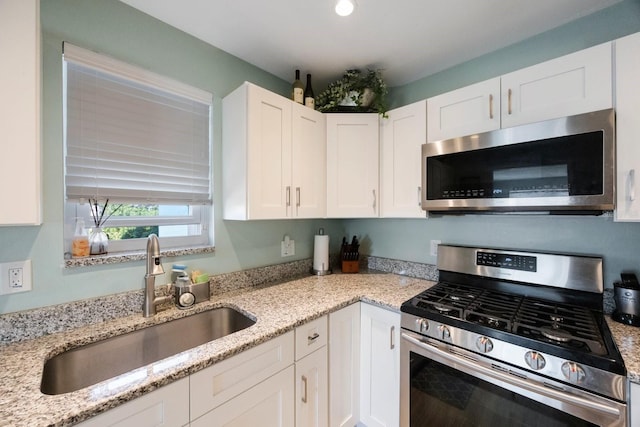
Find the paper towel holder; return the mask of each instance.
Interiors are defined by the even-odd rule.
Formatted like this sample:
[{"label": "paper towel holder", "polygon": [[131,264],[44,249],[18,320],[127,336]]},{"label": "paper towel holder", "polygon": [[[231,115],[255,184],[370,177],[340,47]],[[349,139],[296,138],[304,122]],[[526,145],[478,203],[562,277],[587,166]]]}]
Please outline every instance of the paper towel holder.
[{"label": "paper towel holder", "polygon": [[311,271],[312,275],[322,276],[332,274],[329,258],[329,236],[324,234],[324,229],[320,228],[317,235],[314,238],[314,246],[313,265]]}]

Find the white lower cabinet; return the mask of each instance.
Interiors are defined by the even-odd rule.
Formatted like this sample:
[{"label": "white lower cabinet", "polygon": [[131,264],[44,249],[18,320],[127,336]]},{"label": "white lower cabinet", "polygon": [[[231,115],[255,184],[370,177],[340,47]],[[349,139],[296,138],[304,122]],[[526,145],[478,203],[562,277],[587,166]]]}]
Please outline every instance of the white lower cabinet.
[{"label": "white lower cabinet", "polygon": [[368,427],[399,426],[399,401],[400,389],[399,385],[400,365],[400,314],[368,304],[361,304],[361,338],[360,401],[361,421]]},{"label": "white lower cabinet", "polygon": [[329,314],[329,425],[333,427],[352,426],[356,425],[360,420],[359,402],[360,339],[360,309],[361,303],[356,303]]},{"label": "white lower cabinet", "polygon": [[160,426],[171,427],[189,425],[189,377],[179,380],[120,406],[77,425],[83,427],[153,427]]},{"label": "white lower cabinet", "polygon": [[633,426],[640,425],[640,384],[635,383],[631,382],[630,385],[630,395],[628,403],[629,405],[629,418],[628,425]]},{"label": "white lower cabinet", "polygon": [[295,418],[297,427],[328,427],[328,382],[327,337],[328,333],[327,316],[324,316],[296,328],[295,333]]}]

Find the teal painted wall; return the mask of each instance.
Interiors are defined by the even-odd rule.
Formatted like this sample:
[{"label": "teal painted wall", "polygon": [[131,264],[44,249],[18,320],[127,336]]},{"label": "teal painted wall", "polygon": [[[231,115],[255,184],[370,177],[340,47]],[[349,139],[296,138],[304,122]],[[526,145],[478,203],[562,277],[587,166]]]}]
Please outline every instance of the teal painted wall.
[{"label": "teal painted wall", "polygon": [[[34,287],[32,292],[0,297],[0,313],[4,313],[142,288],[143,262],[89,268],[63,269],[63,193],[61,47],[63,40],[119,58],[214,93],[214,201],[216,254],[164,259],[165,268],[178,261],[214,274],[312,257],[313,235],[322,226],[331,237],[333,251],[345,233],[364,236],[363,250],[371,255],[424,262],[436,262],[428,255],[429,239],[438,239],[446,242],[604,254],[607,283],[623,268],[636,270],[640,256],[640,224],[614,224],[610,218],[568,218],[497,216],[476,216],[415,220],[317,220],[234,222],[221,220],[221,129],[221,98],[247,80],[284,95],[289,91],[289,83],[166,25],[115,0],[41,0],[43,67],[43,149],[44,223],[38,227],[0,227],[0,263],[32,258]],[[391,90],[392,102],[397,106],[491,77],[640,30],[640,0],[626,0],[620,4],[574,23],[411,84]],[[285,233],[296,241],[296,257],[280,258],[279,244]]]},{"label": "teal painted wall", "polygon": [[[43,68],[43,169],[44,221],[40,227],[0,227],[0,262],[33,259],[33,291],[0,297],[0,313],[4,313],[142,288],[145,267],[143,261],[100,267],[63,269],[63,150],[62,117],[62,40],[101,52],[214,93],[213,137],[214,175],[215,254],[162,259],[167,272],[176,261],[215,274],[313,257],[313,235],[323,226],[328,234],[341,236],[341,221],[313,220],[246,222],[222,221],[221,205],[221,99],[246,80],[284,95],[288,93],[291,84],[160,22],[118,1],[112,0],[41,0]],[[280,258],[280,242],[286,233],[296,241],[296,256],[288,258]]]},{"label": "teal painted wall", "polygon": [[[596,254],[604,256],[605,285],[610,287],[622,270],[640,271],[640,223],[614,223],[612,217],[565,217],[506,215],[470,215],[466,216],[433,218],[420,220],[351,220],[344,223],[350,234],[360,234],[371,255],[422,262],[435,263],[436,259],[429,255],[430,239],[448,243]],[[626,0],[616,5],[561,27],[401,87],[391,89],[391,103],[396,107],[497,76],[556,57],[640,31],[640,0]]]}]

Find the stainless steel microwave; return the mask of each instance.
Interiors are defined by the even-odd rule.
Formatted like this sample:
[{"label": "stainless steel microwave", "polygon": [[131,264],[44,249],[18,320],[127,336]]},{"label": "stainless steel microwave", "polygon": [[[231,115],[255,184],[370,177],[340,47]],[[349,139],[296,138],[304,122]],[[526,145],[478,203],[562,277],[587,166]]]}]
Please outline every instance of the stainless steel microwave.
[{"label": "stainless steel microwave", "polygon": [[422,209],[432,213],[534,212],[595,214],[614,209],[615,131],[615,115],[612,109],[599,111],[429,143],[422,145]]}]

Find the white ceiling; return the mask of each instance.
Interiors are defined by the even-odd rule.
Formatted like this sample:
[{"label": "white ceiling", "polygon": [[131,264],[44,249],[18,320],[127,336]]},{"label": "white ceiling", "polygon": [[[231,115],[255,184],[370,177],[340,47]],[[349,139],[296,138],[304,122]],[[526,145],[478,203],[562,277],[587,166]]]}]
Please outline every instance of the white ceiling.
[{"label": "white ceiling", "polygon": [[[120,0],[138,9],[277,76],[288,81],[292,80],[295,68],[301,69],[303,74],[312,73],[315,82],[325,83],[340,76],[344,70],[352,68],[382,68],[389,87],[405,84],[533,36],[617,3],[622,0],[358,0],[355,12],[350,17],[338,17],[334,11],[335,0]],[[317,91],[324,89],[313,84]]]}]

